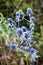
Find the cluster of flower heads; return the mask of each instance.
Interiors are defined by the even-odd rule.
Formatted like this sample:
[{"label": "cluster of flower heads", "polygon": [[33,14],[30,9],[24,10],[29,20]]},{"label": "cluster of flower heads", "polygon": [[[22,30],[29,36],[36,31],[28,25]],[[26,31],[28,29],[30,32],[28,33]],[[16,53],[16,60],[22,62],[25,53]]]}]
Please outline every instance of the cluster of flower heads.
[{"label": "cluster of flower heads", "polygon": [[[12,18],[9,18],[7,20],[8,21],[8,30],[11,29],[15,30],[20,38],[20,48],[18,44],[12,43],[12,44],[10,44],[10,48],[12,51],[16,51],[17,52],[20,51],[20,52],[26,52],[26,54],[30,54],[33,61],[37,57],[37,54],[36,53],[38,52],[34,48],[29,49],[30,46],[31,46],[31,41],[33,37],[33,33],[34,33],[34,27],[35,27],[34,21],[35,21],[35,18],[33,16],[30,15],[33,14],[33,12],[31,8],[28,8],[25,15],[24,12],[22,10],[20,10],[16,12],[15,22],[19,24],[16,26],[14,25],[14,22]],[[28,21],[30,25],[30,29],[29,30],[25,26],[20,27],[20,21],[24,20],[25,19],[26,20],[26,22]],[[24,18],[26,16],[28,15],[30,19],[29,21],[28,20]],[[25,50],[25,46],[26,48],[28,47],[28,49],[27,50]],[[24,43],[24,46],[22,45]],[[24,43],[25,42],[25,43]]]},{"label": "cluster of flower heads", "polygon": [[[15,22],[10,18],[7,19],[9,23],[8,26],[10,28],[15,29],[21,40],[21,44],[23,41],[26,41],[26,45],[30,45],[31,44],[31,40],[33,36],[34,29],[35,25],[34,22],[35,18],[32,16],[30,15],[33,13],[31,8],[28,8],[26,12],[26,14],[23,14],[25,13],[21,10],[20,10],[16,12],[16,16],[15,21],[18,22],[18,26],[16,26],[18,27],[14,26],[13,22]],[[24,26],[20,27],[19,25],[21,24],[19,24],[21,20],[26,19],[24,17],[26,16],[27,14],[30,18],[30,20],[28,21],[30,25],[30,30],[29,30]],[[27,23],[27,18],[26,21]]]}]

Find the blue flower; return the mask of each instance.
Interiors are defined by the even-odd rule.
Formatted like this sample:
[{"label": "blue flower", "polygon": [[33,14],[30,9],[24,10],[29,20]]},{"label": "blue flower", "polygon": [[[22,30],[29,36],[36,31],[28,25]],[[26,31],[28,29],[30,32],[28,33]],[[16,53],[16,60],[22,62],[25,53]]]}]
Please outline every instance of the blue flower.
[{"label": "blue flower", "polygon": [[31,18],[30,16],[30,22],[32,22],[32,24],[35,20],[36,19],[32,16]]},{"label": "blue flower", "polygon": [[32,55],[35,51],[34,47],[33,49],[32,47],[29,51],[30,55]]},{"label": "blue flower", "polygon": [[7,20],[11,25],[13,21],[12,18],[8,18]]},{"label": "blue flower", "polygon": [[32,14],[32,10],[33,9],[29,8],[27,10],[27,15]]},{"label": "blue flower", "polygon": [[21,10],[19,10],[19,14],[22,15],[24,15],[24,12]]},{"label": "blue flower", "polygon": [[17,49],[17,45],[15,44],[10,44],[10,49],[13,51]]},{"label": "blue flower", "polygon": [[24,31],[22,32],[25,32],[27,31],[27,28],[24,26],[23,25],[21,29]]},{"label": "blue flower", "polygon": [[18,12],[16,12],[16,16],[20,16],[20,13]]}]

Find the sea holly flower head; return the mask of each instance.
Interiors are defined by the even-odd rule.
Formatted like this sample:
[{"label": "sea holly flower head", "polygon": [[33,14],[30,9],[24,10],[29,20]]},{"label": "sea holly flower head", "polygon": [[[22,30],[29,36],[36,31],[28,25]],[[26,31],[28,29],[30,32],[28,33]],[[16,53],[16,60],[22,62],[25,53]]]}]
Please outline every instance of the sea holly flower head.
[{"label": "sea holly flower head", "polygon": [[16,51],[17,47],[17,45],[15,44],[10,44],[10,48],[12,51]]},{"label": "sea holly flower head", "polygon": [[24,31],[22,32],[25,32],[27,31],[27,28],[24,26],[23,25],[21,29]]},{"label": "sea holly flower head", "polygon": [[35,51],[34,47],[33,49],[32,47],[29,51],[30,54],[33,54]]},{"label": "sea holly flower head", "polygon": [[16,12],[16,19],[15,17],[16,22],[19,22],[20,20],[20,13],[18,12]]},{"label": "sea holly flower head", "polygon": [[28,8],[26,14],[27,12],[27,16],[28,15],[32,14],[32,9],[30,8]]},{"label": "sea holly flower head", "polygon": [[35,59],[39,57],[37,54],[39,52],[35,49],[34,48],[30,49],[30,51],[31,59],[35,61]]},{"label": "sea holly flower head", "polygon": [[14,25],[9,23],[8,25],[8,29],[13,29],[14,31]]},{"label": "sea holly flower head", "polygon": [[21,10],[18,11],[20,15],[20,19],[24,20],[22,19],[24,19],[24,15],[25,15],[23,11]]},{"label": "sea holly flower head", "polygon": [[20,13],[18,12],[16,12],[16,17],[20,17]]},{"label": "sea holly flower head", "polygon": [[30,17],[30,21],[32,24],[35,20],[35,17],[31,16],[33,17]]},{"label": "sea holly flower head", "polygon": [[36,49],[32,48],[26,53],[31,55],[31,62],[36,60],[36,58],[40,57],[37,55],[38,51]]},{"label": "sea holly flower head", "polygon": [[8,18],[7,21],[11,24],[13,22],[12,18]]},{"label": "sea holly flower head", "polygon": [[19,10],[20,15],[24,15],[24,14],[22,10]]},{"label": "sea holly flower head", "polygon": [[39,58],[39,54],[38,56],[37,53],[34,52],[31,56],[31,61],[34,60],[32,61],[36,61],[36,58]]}]

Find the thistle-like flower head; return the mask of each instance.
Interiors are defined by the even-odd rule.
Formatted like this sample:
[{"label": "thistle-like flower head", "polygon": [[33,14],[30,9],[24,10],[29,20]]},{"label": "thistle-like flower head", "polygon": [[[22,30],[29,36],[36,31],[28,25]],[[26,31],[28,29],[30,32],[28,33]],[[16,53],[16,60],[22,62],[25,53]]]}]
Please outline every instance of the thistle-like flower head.
[{"label": "thistle-like flower head", "polygon": [[29,15],[32,14],[32,9],[30,8],[28,8],[26,12],[28,16]]},{"label": "thistle-like flower head", "polygon": [[25,32],[27,31],[27,28],[24,26],[23,25],[21,29],[24,31],[22,32]]},{"label": "thistle-like flower head", "polygon": [[12,18],[8,18],[7,21],[11,24],[13,22]]}]

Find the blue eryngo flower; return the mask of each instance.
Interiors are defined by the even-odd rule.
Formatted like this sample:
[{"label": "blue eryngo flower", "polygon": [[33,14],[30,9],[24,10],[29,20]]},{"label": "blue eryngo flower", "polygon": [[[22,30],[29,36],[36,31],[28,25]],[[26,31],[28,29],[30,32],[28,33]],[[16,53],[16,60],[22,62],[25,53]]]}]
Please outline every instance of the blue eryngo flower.
[{"label": "blue eryngo flower", "polygon": [[13,51],[17,51],[17,45],[15,44],[10,44],[10,49]]},{"label": "blue eryngo flower", "polygon": [[23,25],[21,29],[24,31],[22,32],[25,32],[27,31],[27,28],[24,26]]},{"label": "blue eryngo flower", "polygon": [[40,56],[38,55],[34,52],[31,56],[31,61],[34,60],[32,61],[36,61],[36,57],[37,58]]},{"label": "blue eryngo flower", "polygon": [[23,33],[22,29],[20,28],[19,29],[18,27],[17,32],[20,37]]},{"label": "blue eryngo flower", "polygon": [[12,18],[8,18],[7,21],[11,24],[13,22]]},{"label": "blue eryngo flower", "polygon": [[32,47],[29,51],[29,53],[31,56],[31,61],[34,60],[35,62],[35,59],[39,57],[37,54],[38,53],[37,50],[36,50],[33,48]]},{"label": "blue eryngo flower", "polygon": [[30,8],[28,8],[26,14],[27,12],[27,16],[28,15],[32,14],[32,9]]},{"label": "blue eryngo flower", "polygon": [[20,17],[20,13],[18,12],[16,12],[16,17]]},{"label": "blue eryngo flower", "polygon": [[17,21],[19,25],[20,17],[20,13],[18,12],[16,12],[16,19],[15,17],[16,23]]},{"label": "blue eryngo flower", "polygon": [[15,29],[15,25],[9,23],[8,25],[8,29],[10,29],[14,30]]},{"label": "blue eryngo flower", "polygon": [[29,51],[30,54],[33,54],[35,51],[34,47],[33,49],[32,47]]},{"label": "blue eryngo flower", "polygon": [[19,10],[19,14],[22,15],[24,15],[24,12],[21,10]]},{"label": "blue eryngo flower", "polygon": [[30,17],[30,21],[32,24],[35,20],[35,17],[31,16],[33,17]]},{"label": "blue eryngo flower", "polygon": [[23,11],[21,10],[18,11],[20,15],[20,19],[22,19],[23,20],[25,15]]}]

